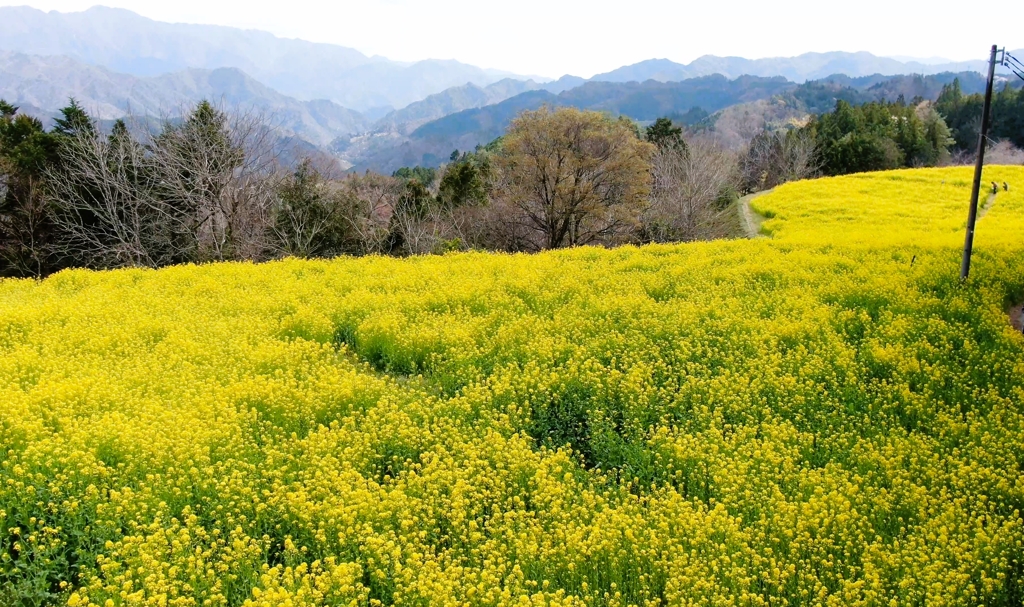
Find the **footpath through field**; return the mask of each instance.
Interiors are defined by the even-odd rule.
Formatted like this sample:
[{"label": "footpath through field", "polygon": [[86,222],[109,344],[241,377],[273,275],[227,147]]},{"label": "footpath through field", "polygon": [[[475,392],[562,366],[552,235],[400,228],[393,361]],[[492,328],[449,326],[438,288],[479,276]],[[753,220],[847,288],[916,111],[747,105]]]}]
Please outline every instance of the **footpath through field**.
[{"label": "footpath through field", "polygon": [[770,193],[774,190],[766,190],[745,195],[738,200],[743,228],[747,238],[756,238],[764,236],[760,232],[760,226],[765,218],[754,211],[751,207],[751,203],[754,199]]}]

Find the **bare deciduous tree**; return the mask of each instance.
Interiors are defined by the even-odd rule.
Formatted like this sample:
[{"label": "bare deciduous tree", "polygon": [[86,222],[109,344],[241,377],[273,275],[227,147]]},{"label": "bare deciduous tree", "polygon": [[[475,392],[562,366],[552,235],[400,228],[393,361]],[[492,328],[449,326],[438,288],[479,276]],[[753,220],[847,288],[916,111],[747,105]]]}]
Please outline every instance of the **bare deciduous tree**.
[{"label": "bare deciduous tree", "polygon": [[668,148],[659,151],[652,161],[654,182],[651,194],[651,205],[642,216],[643,239],[662,242],[700,240],[723,236],[727,224],[726,211],[721,201],[725,195],[735,190],[735,158],[714,139],[700,137],[689,140],[686,149]]},{"label": "bare deciduous tree", "polygon": [[351,175],[341,184],[345,202],[345,216],[357,237],[361,254],[387,253],[390,236],[391,219],[403,191],[403,183],[398,179],[367,171],[364,175]]},{"label": "bare deciduous tree", "polygon": [[984,162],[988,165],[1024,165],[1024,151],[1016,147],[1008,140],[1004,140],[995,143],[986,153]]},{"label": "bare deciduous tree", "polygon": [[158,175],[160,196],[175,212],[180,221],[177,230],[182,246],[193,249],[193,256],[199,260],[258,259],[268,247],[268,228],[276,192],[277,163],[272,143],[272,133],[264,117],[254,112],[227,113],[201,101],[189,114],[181,125],[168,124],[152,144],[152,163]]},{"label": "bare deciduous tree", "polygon": [[123,122],[118,122],[109,138],[101,138],[92,131],[83,130],[64,138],[61,144],[61,165],[50,172],[48,178],[54,209],[54,219],[62,235],[60,246],[63,253],[72,259],[79,259],[94,267],[148,266],[156,267],[177,261],[181,253],[175,250],[169,232],[171,219],[156,196],[153,180],[155,176],[145,149],[131,135]]},{"label": "bare deciduous tree", "polygon": [[783,183],[813,176],[819,169],[817,162],[813,137],[803,130],[774,131],[765,129],[752,138],[745,152],[740,159],[741,187],[744,192],[760,191],[773,188]]},{"label": "bare deciduous tree", "polygon": [[277,192],[277,167],[271,140],[272,135],[263,117],[254,113],[228,114],[202,101],[178,125],[167,121],[162,131],[145,143],[137,141],[123,122],[117,124],[109,138],[98,137],[95,127],[66,135],[61,141],[61,162],[47,174],[57,223],[61,226],[63,253],[99,267],[134,265],[158,266],[191,261],[263,258],[270,247],[269,234]]}]

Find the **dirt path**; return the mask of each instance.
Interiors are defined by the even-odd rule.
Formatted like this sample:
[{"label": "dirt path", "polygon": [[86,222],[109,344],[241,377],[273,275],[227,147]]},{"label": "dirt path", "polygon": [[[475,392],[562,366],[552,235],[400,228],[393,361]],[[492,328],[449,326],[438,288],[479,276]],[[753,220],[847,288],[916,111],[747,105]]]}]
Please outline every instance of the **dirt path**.
[{"label": "dirt path", "polygon": [[1024,305],[1016,305],[1009,310],[1008,313],[1009,319],[1011,324],[1017,331],[1024,332]]},{"label": "dirt path", "polygon": [[993,193],[989,194],[982,206],[979,210],[978,218],[980,219],[984,217],[990,209],[994,206],[998,194]]},{"label": "dirt path", "polygon": [[766,219],[753,210],[750,205],[751,201],[758,197],[772,192],[774,190],[769,190],[746,195],[738,200],[743,229],[747,237],[752,239],[763,237],[760,233],[760,225]]}]

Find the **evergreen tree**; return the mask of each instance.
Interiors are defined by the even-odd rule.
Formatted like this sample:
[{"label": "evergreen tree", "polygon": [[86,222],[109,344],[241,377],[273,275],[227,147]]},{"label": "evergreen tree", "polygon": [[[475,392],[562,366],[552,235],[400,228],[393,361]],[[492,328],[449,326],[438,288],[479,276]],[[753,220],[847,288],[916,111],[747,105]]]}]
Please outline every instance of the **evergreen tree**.
[{"label": "evergreen tree", "polygon": [[657,119],[653,124],[647,127],[646,132],[646,139],[655,145],[660,149],[670,149],[685,150],[686,146],[681,127],[676,127],[670,118],[663,117]]},{"label": "evergreen tree", "polygon": [[491,170],[489,154],[484,152],[470,154],[466,153],[454,159],[445,169],[439,184],[438,202],[447,209],[452,209],[467,205],[482,205],[486,203],[488,198],[488,185]]},{"label": "evergreen tree", "polygon": [[948,128],[940,115],[926,107],[909,106],[904,103],[871,102],[856,107],[840,99],[832,112],[814,118],[806,128],[815,139],[823,174],[834,175],[908,167],[934,165],[947,155],[951,141]]},{"label": "evergreen tree", "polygon": [[46,171],[56,163],[58,150],[54,135],[46,132],[38,119],[19,112],[17,107],[0,99],[0,182],[3,186],[0,190],[0,276],[42,276],[56,269],[52,245],[54,229],[48,211],[44,192]]},{"label": "evergreen tree", "polygon": [[88,114],[79,104],[75,98],[71,97],[68,105],[58,111],[62,115],[54,120],[54,127],[50,130],[54,135],[61,136],[73,136],[79,133],[95,135],[96,131],[95,125],[92,119]]}]

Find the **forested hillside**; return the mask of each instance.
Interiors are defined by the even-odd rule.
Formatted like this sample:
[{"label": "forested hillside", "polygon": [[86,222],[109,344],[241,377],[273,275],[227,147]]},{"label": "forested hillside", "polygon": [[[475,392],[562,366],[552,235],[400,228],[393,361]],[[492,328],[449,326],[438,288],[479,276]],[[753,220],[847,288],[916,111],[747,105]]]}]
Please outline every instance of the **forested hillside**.
[{"label": "forested hillside", "polygon": [[[531,91],[492,105],[460,112],[424,124],[405,136],[383,137],[347,151],[342,155],[359,169],[369,168],[384,172],[392,172],[403,166],[437,166],[446,160],[452,150],[471,150],[496,139],[520,111],[543,107],[574,107],[620,115],[645,124],[665,115],[685,124],[718,133],[731,148],[740,149],[765,125],[778,127],[805,123],[810,116],[831,111],[839,99],[857,105],[869,102],[923,99],[934,100],[947,84],[959,79],[962,88],[974,94],[984,89],[984,79],[973,71],[959,74],[948,73],[926,76],[867,77],[855,78],[836,76],[799,85],[781,78],[742,77],[731,80],[719,75],[696,78],[679,82],[589,82],[556,95],[542,90]],[[727,108],[723,118],[715,113]]]}]

